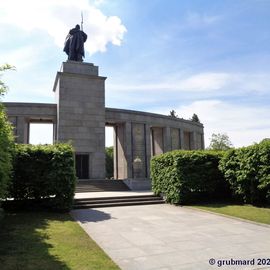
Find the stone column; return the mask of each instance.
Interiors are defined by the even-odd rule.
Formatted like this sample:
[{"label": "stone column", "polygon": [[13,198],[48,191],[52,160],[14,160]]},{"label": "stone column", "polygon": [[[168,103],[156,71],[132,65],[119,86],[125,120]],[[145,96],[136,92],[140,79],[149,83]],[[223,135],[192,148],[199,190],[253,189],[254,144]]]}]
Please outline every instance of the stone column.
[{"label": "stone column", "polygon": [[125,125],[125,153],[127,165],[126,174],[126,178],[132,178],[132,133],[131,135],[132,129],[131,124],[130,122],[126,122]]},{"label": "stone column", "polygon": [[130,121],[125,123],[120,123],[115,126],[115,134],[114,138],[115,142],[114,163],[114,171],[115,179],[121,179],[132,178],[132,150],[131,125]]},{"label": "stone column", "polygon": [[184,133],[183,129],[180,129],[180,149],[184,149]]},{"label": "stone column", "polygon": [[170,127],[166,126],[163,130],[163,135],[164,149],[164,153],[172,150],[171,141],[171,131]]},{"label": "stone column", "polygon": [[25,118],[24,116],[18,116],[17,119],[16,133],[17,139],[17,143],[20,143],[25,144],[29,143],[29,126],[28,122]]},{"label": "stone column", "polygon": [[204,135],[202,132],[201,137],[201,149],[205,149]]},{"label": "stone column", "polygon": [[146,158],[147,174],[147,178],[150,178],[150,165],[151,155],[152,157],[151,152],[151,126],[149,124],[145,124],[145,136],[146,152]]},{"label": "stone column", "polygon": [[114,163],[113,161],[114,165],[114,179],[118,179],[118,149],[117,132],[118,132],[117,130],[118,128],[116,124],[113,129],[113,142],[114,148],[113,155]]},{"label": "stone column", "polygon": [[54,90],[57,100],[57,140],[61,142],[71,141],[76,153],[89,155],[89,177],[92,179],[103,179],[105,176],[105,78],[98,75],[98,67],[91,64],[72,61],[68,61],[63,63],[61,70],[57,74],[54,86]]},{"label": "stone column", "polygon": [[195,134],[195,150],[202,149],[203,149],[203,141],[202,134],[198,132],[194,132]]},{"label": "stone column", "polygon": [[164,134],[164,129],[160,127],[152,127],[152,139],[153,151],[153,155],[158,155],[164,153],[164,137],[163,132]]},{"label": "stone column", "polygon": [[190,132],[190,150],[196,150],[197,149],[196,146],[196,132]]},{"label": "stone column", "polygon": [[176,150],[181,149],[180,146],[180,130],[177,128],[171,128],[171,150]]}]

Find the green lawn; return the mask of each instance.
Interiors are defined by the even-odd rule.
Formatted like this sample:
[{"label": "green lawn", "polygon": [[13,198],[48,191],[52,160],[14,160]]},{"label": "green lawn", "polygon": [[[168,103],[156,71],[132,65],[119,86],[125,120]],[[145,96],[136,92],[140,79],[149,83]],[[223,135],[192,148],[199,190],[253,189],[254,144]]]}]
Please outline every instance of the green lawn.
[{"label": "green lawn", "polygon": [[68,214],[51,213],[43,212],[40,213],[28,212],[22,213],[8,213],[0,222],[0,270],[53,270],[64,269],[84,270],[92,269],[103,270],[120,269],[97,245]]},{"label": "green lawn", "polygon": [[241,205],[219,204],[208,204],[206,205],[199,205],[193,206],[193,207],[213,212],[231,216],[236,217],[237,217],[261,223],[270,224],[270,209],[269,207],[263,208],[261,208],[249,205]]}]

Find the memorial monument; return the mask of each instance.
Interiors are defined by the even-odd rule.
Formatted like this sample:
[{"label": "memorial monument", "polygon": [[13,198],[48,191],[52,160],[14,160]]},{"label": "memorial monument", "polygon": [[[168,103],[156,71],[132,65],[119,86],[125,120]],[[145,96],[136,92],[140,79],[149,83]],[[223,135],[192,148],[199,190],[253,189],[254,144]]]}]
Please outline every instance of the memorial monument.
[{"label": "memorial monument", "polygon": [[56,104],[25,103],[5,102],[9,119],[14,126],[15,137],[18,143],[29,143],[29,125],[33,122],[43,122],[54,123],[54,142],[66,142],[71,141],[76,153],[76,171],[79,179],[105,179],[105,126],[112,126],[114,130],[114,179],[122,179],[133,189],[144,189],[150,185],[150,160],[152,156],[176,149],[204,149],[204,133],[202,124],[186,120],[158,114],[115,108],[105,108],[105,77],[99,75],[98,67],[91,63],[83,62],[84,52],[84,43],[87,39],[87,35],[77,26],[70,30],[66,40],[64,50],[68,55],[68,60],[62,63],[61,69],[57,72],[53,88],[56,99]]}]

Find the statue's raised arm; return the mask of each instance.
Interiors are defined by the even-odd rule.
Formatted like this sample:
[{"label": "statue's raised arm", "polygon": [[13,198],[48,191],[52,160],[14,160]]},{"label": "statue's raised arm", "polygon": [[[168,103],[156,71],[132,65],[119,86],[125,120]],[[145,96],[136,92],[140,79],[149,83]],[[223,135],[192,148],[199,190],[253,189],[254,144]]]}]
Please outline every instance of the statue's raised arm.
[{"label": "statue's raised arm", "polygon": [[69,33],[66,38],[64,47],[63,51],[64,50],[68,56],[68,60],[70,60],[82,62],[85,55],[84,50],[84,44],[87,39],[87,35],[81,30],[80,31],[80,26],[77,24],[74,28],[69,31]]}]

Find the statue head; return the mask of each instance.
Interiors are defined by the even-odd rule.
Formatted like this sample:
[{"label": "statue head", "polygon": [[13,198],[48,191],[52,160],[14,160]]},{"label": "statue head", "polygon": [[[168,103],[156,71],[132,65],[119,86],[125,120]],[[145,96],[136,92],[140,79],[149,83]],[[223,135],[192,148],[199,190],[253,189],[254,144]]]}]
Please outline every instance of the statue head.
[{"label": "statue head", "polygon": [[80,26],[77,24],[75,27],[76,30],[80,30]]}]

